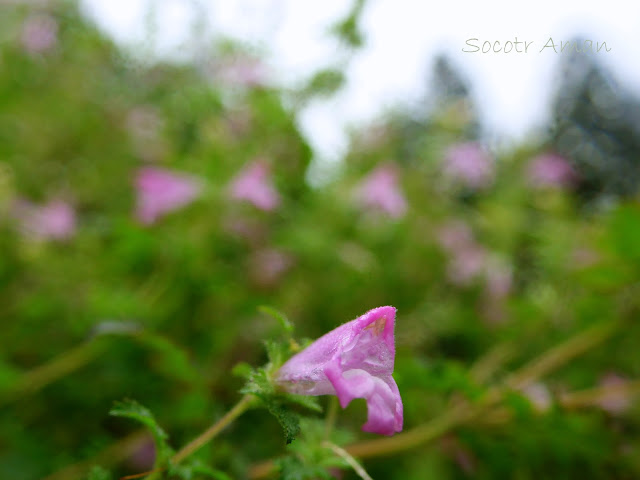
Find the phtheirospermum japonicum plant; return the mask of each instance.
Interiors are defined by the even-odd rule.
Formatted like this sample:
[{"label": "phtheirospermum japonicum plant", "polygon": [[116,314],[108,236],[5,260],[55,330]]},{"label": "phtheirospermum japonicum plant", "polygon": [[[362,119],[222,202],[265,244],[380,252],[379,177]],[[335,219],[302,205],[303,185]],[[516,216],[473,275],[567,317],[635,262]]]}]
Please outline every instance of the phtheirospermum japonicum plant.
[{"label": "phtheirospermum japonicum plant", "polygon": [[[263,366],[255,368],[245,363],[236,365],[232,372],[244,380],[236,405],[188,443],[177,450],[171,446],[170,438],[158,423],[149,409],[130,399],[116,403],[110,412],[112,416],[126,417],[140,422],[150,431],[155,447],[155,464],[151,470],[127,475],[123,479],[198,478],[232,478],[204,462],[199,455],[208,443],[212,449],[220,433],[248,410],[261,410],[273,415],[283,429],[283,453],[276,458],[254,464],[247,472],[248,478],[264,478],[277,475],[285,479],[334,478],[337,472],[348,469],[364,480],[371,478],[361,460],[373,457],[397,454],[418,447],[467,425],[492,424],[518,419],[528,409],[547,409],[536,392],[538,380],[615,334],[620,324],[613,322],[598,324],[578,333],[507,374],[497,382],[488,382],[506,361],[517,354],[509,343],[500,345],[481,358],[471,370],[466,381],[460,382],[447,407],[438,415],[403,432],[403,406],[401,394],[394,378],[396,308],[389,306],[375,308],[348,322],[344,323],[315,341],[299,341],[294,338],[293,325],[285,315],[270,307],[262,306],[259,310],[277,320],[281,328],[279,337],[264,341],[268,362]],[[339,422],[339,406],[346,408],[355,399],[364,399],[367,411],[362,430],[382,437],[355,442],[356,433]],[[584,392],[568,393],[556,400],[566,409],[594,402],[612,392],[594,389]],[[111,478],[107,470],[95,465],[89,476],[90,480]],[[620,386],[620,395],[631,395],[638,385]],[[261,432],[255,431],[255,440],[248,438],[242,442],[261,441]],[[330,396],[322,406],[318,396]],[[238,454],[243,448],[238,444],[232,454]]]}]

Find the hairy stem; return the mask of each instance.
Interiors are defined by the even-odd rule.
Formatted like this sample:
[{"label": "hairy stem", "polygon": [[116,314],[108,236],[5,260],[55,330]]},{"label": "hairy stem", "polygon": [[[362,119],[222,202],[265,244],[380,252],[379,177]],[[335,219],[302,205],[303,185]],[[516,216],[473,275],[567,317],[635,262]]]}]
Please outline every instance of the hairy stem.
[{"label": "hairy stem", "polygon": [[178,451],[171,459],[172,463],[177,464],[189,456],[210,441],[221,431],[230,424],[250,407],[254,399],[253,395],[245,395],[236,405],[214,424]]},{"label": "hairy stem", "polygon": [[338,407],[339,406],[337,397],[332,396],[329,401],[328,412],[325,421],[325,433],[324,438],[328,441],[331,433],[335,425],[337,417]]},{"label": "hairy stem", "polygon": [[325,440],[322,445],[327,448],[331,449],[334,453],[344,459],[363,480],[373,480],[366,471],[357,461],[353,456],[339,446]]}]

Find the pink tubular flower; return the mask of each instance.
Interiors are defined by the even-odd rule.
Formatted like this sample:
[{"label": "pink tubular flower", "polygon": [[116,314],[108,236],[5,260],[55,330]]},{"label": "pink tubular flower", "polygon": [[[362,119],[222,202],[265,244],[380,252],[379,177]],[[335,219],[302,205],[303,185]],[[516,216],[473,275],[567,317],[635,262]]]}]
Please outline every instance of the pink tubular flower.
[{"label": "pink tubular flower", "polygon": [[257,160],[244,169],[232,182],[230,186],[230,194],[233,199],[248,201],[258,208],[265,211],[270,211],[276,208],[280,203],[280,198],[277,192],[273,186],[270,178],[268,165],[263,160]]},{"label": "pink tubular flower", "polygon": [[402,430],[403,420],[403,406],[398,388],[392,376],[395,356],[394,330],[396,309],[390,306],[382,306],[374,309],[326,334],[285,363],[279,371],[278,381],[288,392],[306,395],[337,395],[343,409],[355,398],[363,398],[367,401],[368,415],[367,421],[363,426],[364,431],[386,435],[391,435]]},{"label": "pink tubular flower", "polygon": [[477,189],[483,188],[489,185],[493,178],[494,173],[493,168],[493,162],[491,158],[481,146],[476,143],[470,142],[453,146],[446,152],[445,157],[444,174],[451,178],[470,188]]},{"label": "pink tubular flower", "polygon": [[385,165],[377,168],[365,178],[356,190],[356,199],[363,207],[381,211],[393,218],[397,218],[401,217],[406,213],[407,207],[407,203],[403,194],[399,187],[396,171],[389,165]]},{"label": "pink tubular flower", "polygon": [[554,154],[541,154],[530,161],[528,168],[528,177],[530,182],[534,185],[540,187],[563,187],[568,185],[575,180],[575,173],[568,161],[564,157]]},{"label": "pink tubular flower", "polygon": [[76,221],[75,212],[71,205],[61,200],[54,200],[44,205],[35,205],[25,201],[19,201],[14,210],[14,214],[19,220],[20,224],[20,228],[25,236],[42,240],[67,240],[75,234],[76,226]]},{"label": "pink tubular flower", "polygon": [[136,216],[143,224],[152,224],[162,215],[176,210],[192,202],[199,194],[202,186],[198,180],[190,176],[174,173],[168,170],[152,167],[146,167],[139,170],[135,182],[137,194]]}]

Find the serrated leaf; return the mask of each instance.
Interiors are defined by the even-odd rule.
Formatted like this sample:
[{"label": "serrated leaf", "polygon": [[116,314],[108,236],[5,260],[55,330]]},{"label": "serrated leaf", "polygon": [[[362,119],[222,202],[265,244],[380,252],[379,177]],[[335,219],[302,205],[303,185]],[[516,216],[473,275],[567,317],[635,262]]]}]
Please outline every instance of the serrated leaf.
[{"label": "serrated leaf", "polygon": [[266,305],[262,305],[258,307],[258,311],[265,314],[270,316],[279,322],[283,329],[287,334],[293,333],[294,327],[291,321],[287,318],[285,314],[272,307]]},{"label": "serrated leaf", "polygon": [[261,398],[270,396],[274,394],[274,389],[265,368],[261,367],[256,369],[252,369],[248,376],[247,382],[239,392],[243,394],[253,394]]},{"label": "serrated leaf", "polygon": [[128,399],[121,402],[117,402],[108,414],[119,417],[130,418],[139,422],[146,426],[150,431],[154,440],[157,454],[154,468],[162,468],[167,464],[173,453],[167,442],[169,437],[164,430],[160,427],[150,410],[133,400]]},{"label": "serrated leaf", "polygon": [[264,343],[266,348],[271,370],[279,369],[284,362],[289,353],[290,348],[288,344],[284,344],[280,342],[270,341],[265,341]]},{"label": "serrated leaf", "polygon": [[299,415],[284,406],[279,402],[273,398],[269,398],[265,399],[262,399],[267,409],[279,422],[283,429],[286,444],[290,444],[300,432],[300,420]]}]

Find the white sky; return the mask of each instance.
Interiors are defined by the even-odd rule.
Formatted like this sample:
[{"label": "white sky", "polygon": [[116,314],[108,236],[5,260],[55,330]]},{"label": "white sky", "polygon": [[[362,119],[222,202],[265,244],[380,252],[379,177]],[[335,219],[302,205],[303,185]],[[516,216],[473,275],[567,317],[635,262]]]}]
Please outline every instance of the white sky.
[{"label": "white sky", "polygon": [[[576,35],[606,44],[612,51],[598,54],[599,59],[611,68],[625,86],[640,91],[640,2],[633,0],[541,0],[522,2],[496,0],[472,1],[450,0],[431,2],[420,0],[369,0],[365,8],[362,27],[367,41],[365,48],[357,53],[347,72],[348,84],[338,95],[329,100],[312,104],[300,117],[301,128],[321,161],[337,161],[346,149],[345,126],[364,122],[373,118],[387,107],[400,103],[411,106],[424,94],[434,54],[445,52],[469,79],[485,125],[492,134],[516,140],[545,120],[551,92],[557,80],[552,76],[560,55],[548,50],[538,53],[551,36],[556,43],[569,40]],[[86,9],[101,26],[125,44],[142,44],[147,30],[146,15],[149,4],[155,4],[156,46],[162,52],[175,52],[188,35],[196,18],[214,33],[233,37],[257,46],[266,53],[267,65],[285,85],[293,85],[319,68],[333,64],[337,53],[336,44],[327,33],[328,27],[345,15],[351,5],[351,0],[325,0],[321,2],[302,0],[82,0]],[[528,53],[462,53],[468,38],[505,42],[516,38],[520,41],[533,41]],[[201,13],[194,17],[194,5],[202,6]]]}]

